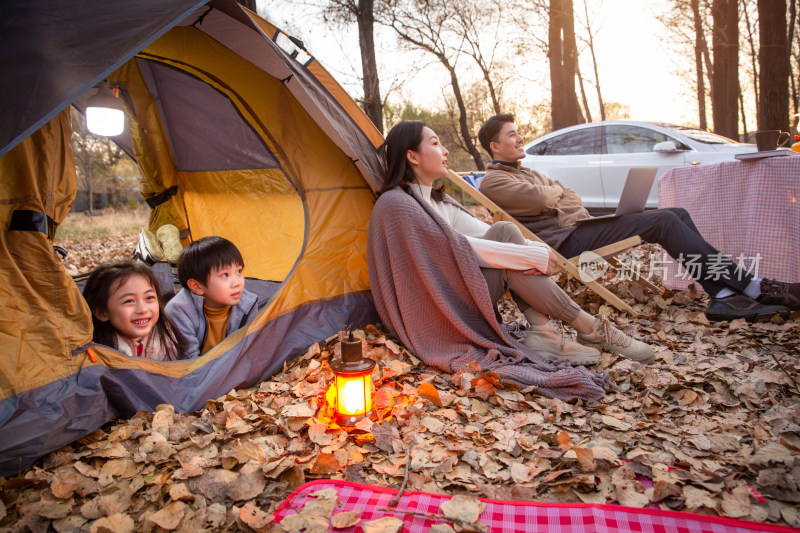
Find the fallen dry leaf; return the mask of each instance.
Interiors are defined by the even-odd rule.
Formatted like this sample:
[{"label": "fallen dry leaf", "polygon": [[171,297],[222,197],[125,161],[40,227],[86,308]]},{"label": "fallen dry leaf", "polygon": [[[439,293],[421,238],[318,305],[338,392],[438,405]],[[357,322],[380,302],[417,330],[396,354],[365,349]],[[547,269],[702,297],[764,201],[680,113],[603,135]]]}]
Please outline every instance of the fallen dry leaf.
[{"label": "fallen dry leaf", "polygon": [[438,391],[432,384],[428,383],[421,383],[417,389],[417,393],[419,396],[428,400],[438,407],[443,407],[442,402]]},{"label": "fallen dry leaf", "polygon": [[476,523],[485,510],[487,504],[470,495],[456,495],[441,504],[440,508],[442,512],[447,518],[460,520],[464,522],[472,523]]},{"label": "fallen dry leaf", "polygon": [[402,529],[403,525],[403,521],[399,518],[387,516],[376,520],[361,523],[361,528],[364,533],[396,533]]},{"label": "fallen dry leaf", "polygon": [[321,475],[331,474],[340,471],[343,466],[339,463],[334,454],[326,453],[320,453],[316,458],[311,468],[311,473],[316,474],[323,474]]},{"label": "fallen dry leaf", "polygon": [[342,529],[354,526],[359,524],[361,512],[359,511],[348,511],[336,514],[331,517],[331,526],[336,529]]},{"label": "fallen dry leaf", "polygon": [[271,522],[272,516],[264,512],[254,505],[249,502],[239,509],[239,517],[241,521],[253,529],[258,530],[264,527]]},{"label": "fallen dry leaf", "polygon": [[571,450],[576,454],[576,456],[578,461],[583,471],[588,472],[595,470],[598,464],[594,460],[594,448],[582,448],[576,447]]},{"label": "fallen dry leaf", "polygon": [[176,528],[185,515],[186,509],[186,505],[181,502],[174,502],[167,505],[162,509],[148,516],[151,521],[163,529],[172,530]]},{"label": "fallen dry leaf", "polygon": [[130,516],[122,514],[117,514],[107,517],[103,517],[98,519],[91,523],[90,528],[90,533],[132,533],[134,530],[134,521]]},{"label": "fallen dry leaf", "polygon": [[723,513],[727,516],[734,518],[743,518],[749,516],[751,508],[750,498],[752,490],[744,485],[739,485],[723,495],[723,500],[721,506]]},{"label": "fallen dry leaf", "polygon": [[169,490],[169,494],[170,498],[174,501],[193,501],[195,497],[188,489],[184,483],[179,483],[172,486]]}]

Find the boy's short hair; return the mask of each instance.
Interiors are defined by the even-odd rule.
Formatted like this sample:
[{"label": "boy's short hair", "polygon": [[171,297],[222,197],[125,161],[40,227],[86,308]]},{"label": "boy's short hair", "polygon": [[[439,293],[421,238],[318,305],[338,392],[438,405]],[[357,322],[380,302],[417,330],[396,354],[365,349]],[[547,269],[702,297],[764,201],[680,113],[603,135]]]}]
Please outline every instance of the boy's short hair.
[{"label": "boy's short hair", "polygon": [[490,148],[490,143],[498,141],[498,136],[504,124],[515,121],[515,118],[513,114],[498,114],[486,120],[481,127],[478,133],[478,138],[481,145],[492,158],[495,156]]},{"label": "boy's short hair", "polygon": [[237,247],[230,241],[218,236],[209,236],[190,243],[182,252],[177,263],[178,277],[182,286],[188,289],[188,280],[194,279],[206,286],[213,269],[220,269],[232,264],[244,267],[244,262],[241,254]]}]

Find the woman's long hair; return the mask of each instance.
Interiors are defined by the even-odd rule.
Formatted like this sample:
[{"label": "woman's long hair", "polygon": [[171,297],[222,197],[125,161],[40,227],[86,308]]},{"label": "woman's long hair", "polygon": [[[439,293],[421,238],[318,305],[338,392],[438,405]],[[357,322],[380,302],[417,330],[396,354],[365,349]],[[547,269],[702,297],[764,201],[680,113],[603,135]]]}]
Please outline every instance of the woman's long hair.
[{"label": "woman's long hair", "polygon": [[[394,126],[387,135],[383,148],[383,154],[386,164],[386,172],[383,186],[379,195],[398,186],[407,192],[411,191],[408,186],[416,181],[413,171],[406,157],[408,150],[418,151],[423,138],[422,133],[425,124],[421,121],[416,120],[412,121],[402,121]],[[442,201],[444,187],[433,188],[432,198],[437,201]]]},{"label": "woman's long hair", "polygon": [[182,359],[188,347],[184,337],[165,312],[163,299],[159,290],[159,282],[155,275],[146,264],[135,262],[123,262],[100,266],[91,273],[83,290],[83,294],[92,312],[92,319],[94,330],[93,338],[94,342],[117,348],[116,330],[109,321],[101,321],[96,317],[96,313],[108,314],[108,303],[111,292],[124,283],[133,275],[142,275],[156,291],[158,296],[159,312],[159,317],[151,332],[157,334],[163,344],[167,342],[174,344],[178,353],[178,358]]}]

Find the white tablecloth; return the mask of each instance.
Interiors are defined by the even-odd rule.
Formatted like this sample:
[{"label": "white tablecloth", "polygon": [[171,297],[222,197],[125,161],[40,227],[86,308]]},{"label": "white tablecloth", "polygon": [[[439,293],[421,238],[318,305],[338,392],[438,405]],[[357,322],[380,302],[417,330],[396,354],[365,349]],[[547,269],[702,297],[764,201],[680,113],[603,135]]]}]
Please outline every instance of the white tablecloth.
[{"label": "white tablecloth", "polygon": [[[800,282],[800,156],[792,155],[787,156],[680,167],[669,170],[658,181],[659,207],[683,207],[688,211],[702,235],[721,252],[727,255],[754,275],[789,282]],[[686,289],[692,280],[676,261],[670,260],[662,266],[663,285],[671,289]]]}]

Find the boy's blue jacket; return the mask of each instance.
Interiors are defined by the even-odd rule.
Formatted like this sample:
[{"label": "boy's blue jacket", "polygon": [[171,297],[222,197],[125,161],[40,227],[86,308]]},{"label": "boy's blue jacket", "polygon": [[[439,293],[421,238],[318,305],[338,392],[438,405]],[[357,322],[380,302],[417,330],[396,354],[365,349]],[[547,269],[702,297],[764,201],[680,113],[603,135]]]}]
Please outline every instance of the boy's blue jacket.
[{"label": "boy's blue jacket", "polygon": [[[186,358],[192,358],[199,357],[200,351],[205,343],[207,332],[207,322],[203,309],[204,298],[183,287],[166,305],[166,312],[187,340],[188,347],[186,351]],[[243,290],[239,303],[232,307],[226,330],[226,337],[245,325],[253,319],[258,311],[256,294]]]}]

